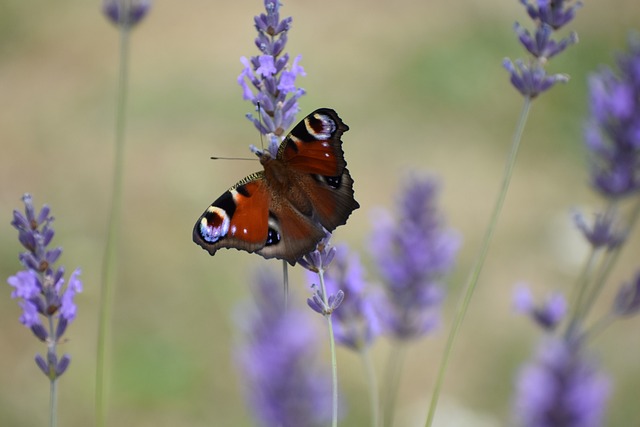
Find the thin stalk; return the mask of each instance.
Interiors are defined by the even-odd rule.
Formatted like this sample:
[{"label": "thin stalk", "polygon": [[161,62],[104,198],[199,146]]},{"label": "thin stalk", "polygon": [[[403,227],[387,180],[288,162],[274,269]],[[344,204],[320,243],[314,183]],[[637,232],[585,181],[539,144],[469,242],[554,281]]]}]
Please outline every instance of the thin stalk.
[{"label": "thin stalk", "polygon": [[288,298],[289,290],[288,269],[288,265],[287,261],[284,260],[282,261],[283,265],[283,275],[284,305],[286,311],[288,308]]},{"label": "thin stalk", "polygon": [[[588,296],[581,314],[582,319],[586,317],[601,293],[605,283],[618,258],[622,248],[621,245],[610,251],[596,277],[594,286]],[[633,209],[629,218],[629,224],[627,232],[629,235],[637,223],[640,214],[640,199],[639,199]]]},{"label": "thin stalk", "polygon": [[[52,375],[51,367],[49,364],[50,374],[49,373],[50,381],[50,412],[49,410],[50,418],[49,423],[50,427],[57,427],[57,375]],[[51,349],[48,348],[48,352],[53,352],[51,353],[56,354],[57,341],[56,330],[54,327],[53,316],[49,315],[48,317],[49,325],[49,331],[50,341],[49,345]]]},{"label": "thin stalk", "polygon": [[384,426],[393,426],[395,416],[396,404],[400,383],[402,368],[404,364],[406,349],[406,345],[401,342],[393,342],[385,368],[384,381],[383,410]]},{"label": "thin stalk", "polygon": [[[330,313],[325,316],[327,320],[330,342],[331,363],[332,369],[332,382],[333,386],[332,391],[332,427],[337,427],[338,423],[338,386],[337,365],[337,361],[335,345],[335,340],[332,322]],[[323,298],[324,305],[328,307],[328,299],[325,286],[323,270],[321,268],[318,272]]]},{"label": "thin stalk", "polygon": [[371,416],[371,427],[379,427],[380,423],[380,410],[379,395],[376,375],[369,349],[366,345],[360,351],[360,352],[365,370],[368,384]]},{"label": "thin stalk", "polygon": [[576,282],[574,289],[577,293],[570,318],[569,324],[566,330],[565,337],[569,337],[577,328],[581,317],[581,308],[586,295],[586,291],[589,286],[590,282],[589,278],[592,276],[592,273],[598,252],[592,246],[590,253],[584,266]]},{"label": "thin stalk", "polygon": [[49,422],[50,427],[57,427],[57,378],[50,381],[50,424]]},{"label": "thin stalk", "polygon": [[458,306],[454,320],[448,336],[434,389],[425,426],[430,427],[432,425],[445,374],[450,358],[455,340],[477,285],[479,277],[487,255],[489,246],[493,235],[506,197],[520,144],[531,106],[532,100],[526,96],[512,141],[510,152],[506,163],[499,194],[497,199],[477,257],[466,283],[462,301]]},{"label": "thin stalk", "polygon": [[119,60],[120,64],[117,94],[115,136],[115,154],[112,192],[101,278],[101,287],[97,349],[96,378],[96,427],[104,427],[106,423],[106,399],[107,389],[106,372],[107,368],[106,357],[107,347],[110,334],[110,324],[112,311],[114,279],[116,274],[117,254],[123,187],[124,147],[127,90],[128,82],[129,34],[129,28],[125,25],[120,25],[120,51]]}]

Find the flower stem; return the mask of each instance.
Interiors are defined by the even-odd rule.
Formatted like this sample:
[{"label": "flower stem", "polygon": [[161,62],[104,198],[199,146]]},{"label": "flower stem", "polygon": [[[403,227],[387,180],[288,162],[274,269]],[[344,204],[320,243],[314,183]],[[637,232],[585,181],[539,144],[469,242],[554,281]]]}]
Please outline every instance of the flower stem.
[{"label": "flower stem", "polygon": [[57,378],[50,381],[50,421],[49,423],[50,427],[57,427]]},{"label": "flower stem", "polygon": [[[50,421],[49,423],[50,427],[57,427],[57,376],[53,376],[52,373],[51,366],[49,366],[50,372],[49,376],[50,378]],[[56,354],[57,350],[57,341],[56,330],[54,327],[53,315],[48,316],[50,342],[48,342],[47,357],[49,353]],[[42,276],[42,283],[45,283]]]},{"label": "flower stem", "polygon": [[[337,427],[338,423],[338,387],[337,364],[335,341],[331,316],[331,315],[330,313],[325,316],[327,320],[330,342],[331,363],[332,369],[332,427]],[[325,306],[328,306],[328,300],[324,280],[324,273],[322,269],[319,269],[318,273],[324,302]]]},{"label": "flower stem", "polygon": [[[617,246],[617,247],[607,252],[603,260],[594,280],[594,284],[579,314],[578,321],[585,318],[587,316],[603,289],[607,279],[620,254],[622,246]],[[627,232],[629,235],[640,217],[640,198],[634,207],[629,219],[629,223]]]},{"label": "flower stem", "polygon": [[286,311],[288,308],[288,298],[289,290],[288,269],[288,265],[287,261],[283,260],[283,276],[284,306]]},{"label": "flower stem", "polygon": [[506,197],[525,125],[527,121],[532,102],[532,98],[526,97],[524,102],[513,137],[510,151],[503,175],[501,188],[497,199],[476,260],[466,282],[463,298],[459,305],[449,333],[438,372],[425,426],[430,427],[432,425],[445,374],[451,355],[455,339],[466,313],[479,279],[497,223]]},{"label": "flower stem", "polygon": [[383,426],[394,426],[395,413],[397,397],[399,389],[401,374],[406,352],[406,346],[400,342],[392,343],[392,345],[386,365],[384,377],[383,412],[384,422]]},{"label": "flower stem", "polygon": [[110,331],[110,319],[112,310],[114,278],[116,271],[116,259],[122,199],[124,154],[125,119],[128,73],[129,41],[129,28],[125,25],[120,25],[120,35],[119,60],[120,64],[117,94],[115,138],[115,154],[112,193],[101,277],[101,287],[97,349],[96,378],[96,427],[104,427],[106,423],[106,392],[107,388],[106,379],[106,357],[107,347]]},{"label": "flower stem", "polygon": [[363,346],[360,352],[365,369],[368,383],[370,404],[371,416],[371,427],[379,427],[380,423],[380,416],[379,414],[380,410],[379,395],[376,375],[369,349],[367,346]]}]

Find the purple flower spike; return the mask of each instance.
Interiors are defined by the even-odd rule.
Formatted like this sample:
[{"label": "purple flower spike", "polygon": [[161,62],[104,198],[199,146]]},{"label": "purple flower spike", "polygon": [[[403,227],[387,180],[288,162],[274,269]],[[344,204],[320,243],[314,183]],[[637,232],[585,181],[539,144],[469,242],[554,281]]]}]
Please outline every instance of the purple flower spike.
[{"label": "purple flower spike", "polygon": [[555,30],[560,29],[574,18],[576,10],[582,7],[582,2],[578,1],[552,0],[536,0],[534,5],[527,0],[519,0],[525,6],[530,17],[534,20],[538,21],[542,24],[548,25]]},{"label": "purple flower spike", "polygon": [[147,14],[151,6],[151,0],[103,0],[103,4],[102,8],[105,15],[113,24],[126,28],[131,28],[138,24]]},{"label": "purple flower spike", "polygon": [[514,27],[520,42],[531,56],[529,60],[525,61],[521,59],[516,60],[515,64],[508,58],[503,61],[503,66],[509,72],[512,85],[524,96],[529,99],[533,99],[542,93],[553,87],[556,83],[568,81],[568,76],[561,74],[548,74],[544,68],[549,60],[562,52],[568,47],[578,41],[578,35],[572,31],[569,36],[558,41],[553,38],[555,32],[573,19],[576,10],[582,5],[578,2],[570,5],[571,1],[557,0],[537,0],[534,5],[527,0],[520,0],[527,10],[530,17],[534,22],[535,29],[532,33],[517,22]]},{"label": "purple flower spike", "polygon": [[283,53],[287,40],[287,34],[291,26],[292,18],[288,17],[280,20],[279,10],[281,5],[279,0],[266,0],[265,5],[266,14],[260,14],[254,18],[255,27],[258,33],[255,44],[261,54],[247,59],[242,56],[241,61],[244,67],[238,78],[238,82],[242,89],[243,99],[251,101],[260,112],[261,117],[256,117],[252,114],[246,115],[263,135],[273,134],[279,137],[283,137],[286,130],[292,125],[299,110],[297,100],[306,92],[295,85],[297,77],[306,75],[303,68],[299,63],[301,58],[299,54],[289,65],[289,54]]},{"label": "purple flower spike", "polygon": [[[22,324],[29,328],[38,339],[48,344],[47,360],[38,355],[35,360],[40,369],[54,382],[67,368],[70,359],[67,355],[58,361],[56,353],[56,347],[69,325],[75,318],[77,309],[73,301],[74,296],[82,290],[82,284],[78,277],[79,269],[72,274],[66,287],[64,285],[64,267],[54,267],[62,253],[61,248],[48,249],[48,247],[55,233],[51,226],[52,218],[48,207],[44,206],[37,215],[30,195],[25,194],[22,199],[25,205],[25,213],[14,211],[12,224],[18,231],[18,240],[28,251],[19,254],[19,259],[25,268],[7,279],[8,284],[13,287],[12,298],[19,299],[18,303],[22,310],[22,314],[19,319]],[[44,323],[40,317],[46,318]]]},{"label": "purple flower spike", "polygon": [[532,99],[536,97],[540,94],[548,90],[557,83],[566,83],[570,78],[566,75],[560,74],[548,75],[543,67],[538,62],[533,62],[528,66],[521,60],[516,60],[515,65],[510,59],[506,58],[503,62],[503,66],[510,73],[512,85],[523,95]]},{"label": "purple flower spike", "polygon": [[596,365],[588,356],[583,348],[577,343],[570,344],[555,339],[542,342],[535,360],[523,367],[518,377],[514,407],[515,417],[521,427],[598,427],[602,424],[610,389],[609,380],[598,370]]},{"label": "purple flower spike", "polygon": [[636,194],[640,188],[640,95],[640,39],[630,38],[628,52],[618,58],[619,74],[606,68],[591,77],[589,81],[591,113],[586,127],[585,138],[590,155],[591,185],[607,199],[619,199]]},{"label": "purple flower spike", "polygon": [[342,293],[344,299],[341,305],[333,309],[332,322],[336,341],[350,349],[357,351],[367,348],[380,333],[381,329],[375,305],[377,295],[370,294],[371,288],[365,280],[363,268],[357,255],[351,254],[346,246],[337,247],[335,258],[325,274],[325,285],[329,294],[336,292]]},{"label": "purple flower spike", "polygon": [[460,243],[458,235],[445,227],[444,221],[436,205],[437,187],[435,180],[428,178],[412,177],[400,193],[402,197],[399,201],[400,211],[397,219],[393,220],[389,215],[382,213],[375,218],[374,229],[371,244],[372,253],[384,282],[385,297],[380,299],[379,308],[380,321],[385,331],[398,339],[412,339],[421,337],[436,326],[439,318],[438,309],[444,297],[442,285],[443,279],[453,266]]},{"label": "purple flower spike", "polygon": [[330,375],[316,363],[319,350],[312,323],[306,312],[293,307],[285,308],[282,296],[281,284],[269,273],[265,271],[260,274],[254,290],[255,305],[244,311],[239,318],[246,340],[238,350],[238,360],[245,382],[245,390],[251,408],[260,425],[267,427],[297,427],[301,426],[318,427],[327,425],[331,418],[331,384]]},{"label": "purple flower spike", "polygon": [[302,267],[312,272],[317,273],[320,271],[325,271],[333,259],[336,251],[335,247],[330,245],[331,233],[327,232],[325,236],[317,245],[315,250],[303,256],[298,262]]}]

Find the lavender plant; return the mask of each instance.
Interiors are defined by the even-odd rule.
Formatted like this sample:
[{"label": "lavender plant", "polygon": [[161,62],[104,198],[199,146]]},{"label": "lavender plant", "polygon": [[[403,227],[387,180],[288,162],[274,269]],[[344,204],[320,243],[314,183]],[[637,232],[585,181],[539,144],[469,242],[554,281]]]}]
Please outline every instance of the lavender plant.
[{"label": "lavender plant", "polygon": [[275,157],[279,143],[295,120],[296,115],[299,111],[298,100],[305,93],[304,89],[297,87],[296,82],[297,77],[306,75],[303,67],[299,63],[302,56],[298,55],[290,64],[289,54],[284,52],[292,20],[291,16],[280,20],[280,10],[281,4],[279,0],[264,0],[265,12],[255,16],[254,21],[258,35],[254,41],[261,54],[248,58],[242,56],[241,61],[244,67],[238,78],[238,82],[243,92],[243,99],[250,101],[257,109],[259,117],[247,113],[247,117],[263,135],[269,136],[269,149]]},{"label": "lavender plant", "polygon": [[312,309],[326,318],[328,327],[330,346],[332,373],[333,392],[332,407],[332,426],[336,427],[338,422],[338,383],[337,362],[335,346],[335,338],[332,317],[332,315],[342,302],[344,298],[344,291],[340,289],[334,294],[328,294],[324,278],[324,273],[334,258],[336,252],[336,248],[330,245],[331,234],[327,233],[325,237],[318,244],[315,250],[306,255],[298,261],[301,266],[309,271],[318,274],[319,286],[314,285],[315,292],[312,298],[308,299],[308,304]]},{"label": "lavender plant", "polygon": [[[377,296],[374,292],[370,283],[366,282],[364,278],[364,270],[357,255],[350,252],[346,245],[336,247],[334,258],[326,272],[324,279],[326,290],[330,296],[328,302],[329,306],[336,306],[332,311],[331,319],[337,344],[356,352],[360,355],[365,369],[368,383],[371,414],[371,426],[376,427],[380,425],[378,388],[376,374],[370,354],[370,348],[374,340],[381,332],[381,327],[376,307]],[[309,299],[309,305],[320,314],[325,312],[321,294],[317,291],[313,298]],[[340,304],[336,304],[335,299],[339,299]]]},{"label": "lavender plant", "polygon": [[[610,380],[601,372],[588,347],[595,334],[601,332],[613,321],[637,314],[640,310],[640,275],[620,287],[609,311],[593,322],[589,322],[589,314],[607,282],[607,278],[628,235],[640,212],[639,183],[640,169],[640,87],[640,45],[638,39],[631,39],[628,53],[618,58],[619,74],[606,68],[590,78],[591,114],[587,125],[586,140],[590,158],[591,187],[604,197],[605,205],[603,211],[596,213],[592,222],[588,222],[582,215],[576,215],[576,225],[592,249],[576,284],[577,296],[563,332],[556,328],[563,317],[558,303],[549,303],[537,308],[531,303],[531,299],[520,291],[517,302],[520,309],[531,314],[536,321],[547,333],[534,360],[522,368],[518,377],[514,407],[514,417],[521,427],[551,426],[578,427],[595,427],[603,425],[607,401],[610,394]],[[633,204],[627,215],[620,213],[626,200]]]},{"label": "lavender plant", "polygon": [[23,313],[18,320],[25,326],[31,330],[35,337],[47,345],[46,357],[37,353],[34,361],[50,382],[50,426],[57,425],[57,380],[68,369],[71,359],[67,353],[59,357],[58,348],[63,342],[63,337],[68,327],[76,317],[77,308],[74,302],[75,295],[82,291],[82,284],[79,278],[80,270],[76,269],[71,275],[65,287],[65,267],[55,265],[62,253],[62,248],[49,248],[55,233],[51,224],[54,218],[50,214],[50,208],[46,205],[36,214],[31,195],[25,194],[22,199],[24,203],[24,214],[14,209],[11,225],[18,230],[18,239],[27,251],[19,254],[19,260],[25,269],[8,278],[7,282],[14,288],[11,297],[18,300]]},{"label": "lavender plant", "polygon": [[147,14],[151,6],[151,0],[103,0],[102,10],[106,17],[119,29],[120,38],[119,55],[119,73],[116,106],[115,135],[113,174],[110,205],[102,267],[101,280],[100,310],[97,343],[96,386],[96,426],[104,427],[106,422],[106,384],[105,377],[107,368],[106,363],[107,341],[111,311],[112,297],[117,265],[117,249],[119,238],[120,217],[122,209],[122,197],[124,181],[123,171],[124,163],[126,112],[128,85],[129,38],[131,29],[138,24]]},{"label": "lavender plant", "polygon": [[238,316],[240,328],[247,339],[237,350],[240,367],[244,375],[246,395],[258,424],[267,427],[325,426],[331,418],[331,387],[329,377],[316,362],[318,352],[316,336],[312,333],[313,326],[306,312],[292,307],[287,308],[278,292],[279,284],[275,277],[267,271],[262,271],[258,274],[254,290],[254,305]]},{"label": "lavender plant", "polygon": [[525,125],[534,99],[560,82],[568,82],[568,76],[561,74],[547,74],[546,67],[550,59],[560,54],[579,39],[573,31],[569,36],[560,39],[554,38],[558,32],[574,19],[576,11],[583,5],[580,1],[564,0],[537,0],[531,3],[527,0],[519,0],[524,6],[535,27],[533,33],[516,23],[514,28],[518,36],[519,41],[528,53],[527,61],[520,59],[513,62],[508,58],[503,61],[503,65],[509,73],[511,82],[524,98],[524,102],[513,137],[499,192],[477,256],[465,284],[464,296],[458,308],[448,336],[433,392],[425,426],[428,427],[432,425],[445,374],[456,337],[476,288],[493,235],[506,197]]},{"label": "lavender plant", "polygon": [[404,352],[404,344],[427,335],[439,323],[439,310],[445,294],[444,279],[453,267],[460,244],[460,238],[454,231],[446,227],[443,216],[437,205],[438,185],[435,179],[428,177],[412,176],[402,188],[397,219],[383,212],[376,215],[371,244],[371,252],[383,281],[384,295],[377,304],[381,327],[384,333],[394,340],[386,370],[383,389],[387,391],[384,398],[385,425],[393,425],[395,402]]}]

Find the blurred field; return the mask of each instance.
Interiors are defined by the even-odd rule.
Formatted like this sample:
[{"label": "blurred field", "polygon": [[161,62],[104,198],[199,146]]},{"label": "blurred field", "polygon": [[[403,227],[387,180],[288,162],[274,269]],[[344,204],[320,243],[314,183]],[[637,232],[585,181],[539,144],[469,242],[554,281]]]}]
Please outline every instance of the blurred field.
[{"label": "blurred field", "polygon": [[[211,162],[210,155],[248,156],[248,144],[259,144],[257,133],[243,115],[251,110],[236,83],[241,57],[256,54],[252,17],[263,9],[261,0],[236,2],[193,0],[176,2],[156,1],[149,16],[133,33],[125,175],[126,184],[111,361],[110,426],[250,426],[253,422],[244,404],[232,350],[238,338],[234,322],[238,304],[250,296],[248,283],[261,257],[224,250],[212,258],[191,242],[191,226],[207,205],[243,176],[259,168],[258,162]],[[442,204],[452,226],[461,232],[464,244],[444,312],[444,327],[435,336],[410,346],[401,388],[398,426],[422,426],[448,324],[496,194],[508,145],[522,101],[501,66],[502,58],[523,56],[511,27],[516,20],[528,25],[525,9],[516,1],[337,1],[312,2],[288,0],[281,11],[294,17],[287,52],[302,55],[307,75],[299,81],[309,94],[301,99],[302,114],[322,106],[335,108],[351,129],[343,138],[360,208],[335,235],[335,242],[346,242],[362,252],[375,282],[375,269],[366,256],[367,236],[375,230],[374,206],[392,207],[398,185],[410,171],[428,172],[442,177]],[[92,425],[99,278],[111,181],[118,33],[100,14],[98,1],[63,0],[55,2],[0,1],[0,268],[2,280],[19,270],[17,233],[8,225],[24,191],[32,193],[37,206],[48,202],[56,218],[54,243],[64,247],[62,262],[69,271],[80,265],[86,291],[78,297],[79,316],[68,332],[63,351],[72,354],[73,363],[60,382],[60,426],[77,427]],[[569,293],[585,250],[569,219],[573,207],[596,208],[599,202],[586,186],[585,154],[581,133],[586,110],[586,77],[602,63],[611,64],[615,53],[625,47],[627,31],[640,22],[640,11],[633,0],[587,3],[570,27],[579,32],[580,42],[551,63],[551,71],[571,74],[571,82],[544,95],[534,105],[505,209],[475,298],[460,337],[445,386],[439,426],[507,426],[513,377],[540,337],[537,329],[511,311],[512,284],[525,279],[541,297],[554,288]],[[0,426],[23,427],[46,424],[48,384],[33,362],[33,354],[44,349],[18,321],[19,309],[5,284],[0,300]],[[639,426],[640,355],[639,318],[616,324],[593,343],[593,348],[615,385],[608,426]],[[367,394],[358,357],[341,349],[338,355],[341,385],[348,405],[344,426],[367,425]],[[640,232],[634,232],[612,277],[610,290],[637,270]],[[297,305],[308,295],[299,268],[291,272]],[[382,340],[374,346],[375,364],[382,371],[389,344]],[[606,309],[613,292],[605,292],[600,310]]]}]

